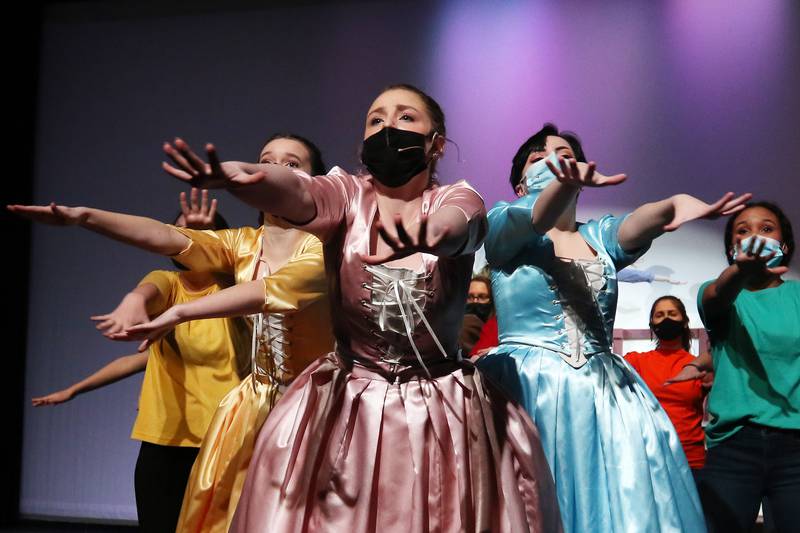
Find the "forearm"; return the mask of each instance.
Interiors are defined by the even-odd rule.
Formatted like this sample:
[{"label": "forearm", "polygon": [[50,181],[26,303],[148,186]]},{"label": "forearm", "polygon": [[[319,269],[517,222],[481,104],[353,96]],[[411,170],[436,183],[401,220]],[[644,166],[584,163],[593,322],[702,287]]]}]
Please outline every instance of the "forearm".
[{"label": "forearm", "polygon": [[619,242],[623,250],[629,251],[636,250],[648,245],[656,238],[664,233],[664,228],[674,217],[674,196],[660,201],[644,204],[631,213],[622,224],[619,231]]},{"label": "forearm", "polygon": [[188,238],[165,224],[149,218],[112,212],[91,208],[85,208],[85,217],[80,221],[80,226],[119,241],[153,252],[164,255],[174,255],[180,253],[189,243]]},{"label": "forearm", "polygon": [[707,352],[704,352],[689,363],[687,363],[687,367],[689,365],[696,366],[699,370],[707,372],[713,372],[713,360],[711,354]]},{"label": "forearm", "polygon": [[264,306],[265,298],[264,280],[256,280],[236,285],[210,295],[182,304],[177,305],[173,307],[177,323],[210,318],[232,317],[253,314],[261,312]]},{"label": "forearm", "polygon": [[742,272],[738,265],[734,264],[727,267],[714,282],[711,283],[706,287],[702,296],[702,303],[705,314],[708,319],[712,319],[717,316],[728,311],[731,307],[736,298],[745,286],[747,279],[746,275]]},{"label": "forearm", "polygon": [[531,220],[534,230],[541,235],[553,228],[560,217],[572,203],[580,190],[578,186],[557,181],[552,181],[540,194],[532,211]]},{"label": "forearm", "polygon": [[143,371],[146,367],[148,355],[147,352],[124,356],[118,358],[83,380],[69,387],[73,395],[77,395],[86,392],[108,385],[134,374]]},{"label": "forearm", "polygon": [[231,183],[228,190],[240,200],[261,211],[275,215],[295,223],[301,224],[309,221],[316,216],[316,207],[310,193],[305,188],[301,179],[291,170],[281,165],[269,165],[242,164],[242,168],[251,172],[260,171],[266,173],[266,178],[254,183],[242,184]]}]

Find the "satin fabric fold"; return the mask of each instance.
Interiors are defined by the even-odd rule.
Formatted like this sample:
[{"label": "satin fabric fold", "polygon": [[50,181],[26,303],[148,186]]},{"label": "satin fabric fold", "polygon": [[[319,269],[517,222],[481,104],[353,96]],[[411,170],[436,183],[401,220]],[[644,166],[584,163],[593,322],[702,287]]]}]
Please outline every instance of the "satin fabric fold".
[{"label": "satin fabric fold", "polygon": [[262,384],[249,375],[221,401],[209,427],[188,482],[176,532],[194,532],[223,533],[228,531],[244,482],[245,477],[252,455],[256,437],[272,407],[279,397],[279,391],[275,386]]},{"label": "satin fabric fold", "polygon": [[620,357],[608,352],[593,355],[583,367],[576,369],[566,364],[558,353],[545,348],[505,344],[479,361],[479,367],[504,384],[504,389],[523,404],[539,429],[541,442],[552,471],[566,532],[615,532],[644,533],[683,532],[692,533],[705,531],[702,511],[694,482],[677,434],[663,409],[636,372]]},{"label": "satin fabric fold", "polygon": [[399,374],[389,381],[383,371],[345,362],[331,353],[298,376],[261,430],[231,531],[240,532],[279,531],[404,531],[445,531],[556,532],[562,530],[551,475],[544,461],[534,460],[542,455],[535,429],[521,407],[507,401],[497,389],[483,380],[471,363],[448,362],[429,369],[434,378],[429,380],[421,369]]}]

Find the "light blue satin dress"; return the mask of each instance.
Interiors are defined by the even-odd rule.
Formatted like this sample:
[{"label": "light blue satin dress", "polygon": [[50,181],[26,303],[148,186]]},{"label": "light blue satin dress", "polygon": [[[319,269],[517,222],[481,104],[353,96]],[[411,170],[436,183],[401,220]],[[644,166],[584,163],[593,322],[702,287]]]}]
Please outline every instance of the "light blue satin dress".
[{"label": "light blue satin dress", "polygon": [[489,234],[485,244],[487,259],[492,269],[492,286],[498,318],[500,346],[479,361],[478,366],[524,406],[540,430],[541,441],[555,480],[565,532],[577,533],[598,532],[705,532],[704,518],[693,479],[679,440],[669,419],[645,384],[623,358],[610,352],[617,299],[617,272],[646,252],[646,247],[631,254],[621,249],[616,235],[624,218],[608,216],[579,225],[580,234],[597,255],[594,261],[570,261],[556,258],[551,239],[534,231],[530,220],[537,194],[531,194],[512,203],[501,203],[489,212]]}]

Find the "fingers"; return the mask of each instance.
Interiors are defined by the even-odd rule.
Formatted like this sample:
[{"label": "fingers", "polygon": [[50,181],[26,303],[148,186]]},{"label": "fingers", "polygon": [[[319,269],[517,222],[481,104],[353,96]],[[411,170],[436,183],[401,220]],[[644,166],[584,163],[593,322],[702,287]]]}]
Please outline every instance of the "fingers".
[{"label": "fingers", "polygon": [[211,206],[208,212],[208,216],[210,220],[211,223],[213,223],[216,214],[218,202],[217,199],[212,199],[211,204]]},{"label": "fingers", "polygon": [[393,219],[395,227],[395,230],[400,241],[405,247],[413,247],[414,243],[412,239],[407,232],[402,222],[402,217],[398,214],[396,214]]},{"label": "fingers", "polygon": [[193,175],[187,172],[174,167],[165,161],[161,163],[162,170],[163,170],[174,177],[182,181],[191,182],[194,177]]},{"label": "fingers", "polygon": [[151,339],[144,339],[140,344],[137,349],[137,351],[141,353],[142,352],[146,351],[149,347],[151,343]]},{"label": "fingers", "polygon": [[[168,156],[179,168],[187,173],[191,176],[196,176],[198,172],[181,153],[168,143],[164,143],[163,147],[164,151]],[[162,163],[162,168],[165,163]]]},{"label": "fingers", "polygon": [[569,166],[570,172],[573,177],[580,179],[583,181],[590,177],[587,172],[587,176],[581,178],[579,169],[577,163],[576,159],[568,159],[567,162]]},{"label": "fingers", "polygon": [[203,189],[201,195],[201,199],[200,210],[201,214],[204,214],[208,212],[209,206],[208,195],[208,191],[207,189]]},{"label": "fingers", "polygon": [[745,193],[734,199],[730,200],[723,205],[721,214],[726,216],[740,211],[745,208],[745,204],[752,198],[752,193]]},{"label": "fingers", "polygon": [[423,243],[427,242],[428,228],[428,216],[424,213],[420,218],[419,225],[418,236],[417,243]]},{"label": "fingers", "polygon": [[206,163],[193,152],[187,143],[180,138],[175,138],[174,142],[175,146],[180,154],[189,164],[194,169],[199,173],[207,173],[208,171]]},{"label": "fingers", "polygon": [[396,251],[400,249],[400,245],[399,241],[395,240],[387,231],[383,224],[379,220],[376,223],[376,228],[380,236],[385,243],[391,248]]},{"label": "fingers", "polygon": [[207,157],[211,171],[211,172],[215,174],[219,173],[220,174],[223,172],[219,158],[215,148],[213,144],[209,143],[205,147],[206,149]]},{"label": "fingers", "polygon": [[766,262],[774,256],[776,252],[773,251],[772,253],[762,258],[762,253],[767,242],[763,239],[753,239],[758,241],[755,247],[753,254],[754,256],[759,258]]},{"label": "fingers", "polygon": [[197,213],[198,209],[199,209],[198,204],[198,189],[193,187],[190,192],[190,212],[193,214]]},{"label": "fingers", "polygon": [[727,192],[718,200],[709,207],[708,212],[711,213],[716,213],[720,212],[723,207],[733,198],[734,194],[733,192]]},{"label": "fingers", "polygon": [[179,196],[179,202],[182,213],[185,218],[190,214],[190,210],[189,206],[187,202],[187,197],[185,192],[181,192]]},{"label": "fingers", "polygon": [[619,173],[621,174],[616,174],[611,176],[607,176],[603,178],[602,182],[599,182],[603,185],[616,185],[623,182],[627,180],[627,175],[623,173]]},{"label": "fingers", "polygon": [[786,266],[780,266],[776,267],[772,267],[766,269],[769,273],[774,275],[781,276],[789,271],[789,268]]},{"label": "fingers", "polygon": [[545,162],[550,171],[551,171],[558,180],[562,180],[566,178],[559,168],[557,168],[549,159],[545,161]]}]

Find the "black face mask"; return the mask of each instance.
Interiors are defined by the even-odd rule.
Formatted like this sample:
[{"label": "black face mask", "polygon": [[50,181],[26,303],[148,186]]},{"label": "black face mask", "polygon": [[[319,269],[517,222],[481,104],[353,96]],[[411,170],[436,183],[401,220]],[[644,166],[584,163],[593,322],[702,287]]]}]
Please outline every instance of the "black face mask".
[{"label": "black face mask", "polygon": [[425,169],[428,164],[428,160],[425,148],[425,135],[415,132],[390,127],[386,127],[364,140],[362,149],[361,160],[370,172],[379,182],[388,187],[396,188],[408,183],[413,177]]},{"label": "black face mask", "polygon": [[672,319],[666,318],[657,324],[653,324],[652,327],[654,334],[661,340],[665,340],[667,341],[672,340],[678,337],[683,333],[684,329],[683,323]]},{"label": "black face mask", "polygon": [[482,321],[487,321],[492,311],[492,305],[489,303],[483,303],[471,302],[466,304],[465,314],[472,314],[478,316]]}]

